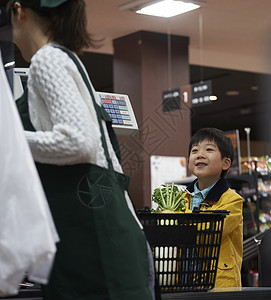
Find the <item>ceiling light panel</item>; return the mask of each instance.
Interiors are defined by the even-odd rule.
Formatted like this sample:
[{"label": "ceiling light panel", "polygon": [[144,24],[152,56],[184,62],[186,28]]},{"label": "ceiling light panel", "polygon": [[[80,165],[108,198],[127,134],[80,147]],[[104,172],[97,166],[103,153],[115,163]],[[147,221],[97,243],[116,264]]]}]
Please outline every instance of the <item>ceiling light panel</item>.
[{"label": "ceiling light panel", "polygon": [[199,8],[200,6],[196,4],[175,0],[164,0],[159,2],[158,2],[144,7],[136,11],[138,13],[143,14],[160,17],[169,18],[177,15],[182,14],[195,9]]}]

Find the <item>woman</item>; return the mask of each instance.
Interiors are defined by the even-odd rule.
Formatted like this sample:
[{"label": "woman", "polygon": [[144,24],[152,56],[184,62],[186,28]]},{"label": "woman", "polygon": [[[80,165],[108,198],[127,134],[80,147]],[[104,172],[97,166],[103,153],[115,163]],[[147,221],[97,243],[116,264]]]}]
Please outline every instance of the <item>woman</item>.
[{"label": "woman", "polygon": [[[77,300],[97,299],[101,300],[118,299],[151,299],[153,289],[148,285],[149,265],[146,241],[126,191],[128,182],[127,178],[123,173],[111,142],[112,132],[110,126],[104,122],[108,117],[100,106],[99,101],[81,63],[74,53],[78,53],[84,48],[96,45],[86,32],[86,23],[85,4],[83,0],[11,0],[11,7],[14,32],[14,40],[26,60],[31,62],[30,66],[27,91],[16,103],[24,125],[26,137],[30,146],[52,213],[60,239],[55,262],[48,285],[43,287],[43,299],[66,299]],[[123,192],[118,195],[120,188]]]}]

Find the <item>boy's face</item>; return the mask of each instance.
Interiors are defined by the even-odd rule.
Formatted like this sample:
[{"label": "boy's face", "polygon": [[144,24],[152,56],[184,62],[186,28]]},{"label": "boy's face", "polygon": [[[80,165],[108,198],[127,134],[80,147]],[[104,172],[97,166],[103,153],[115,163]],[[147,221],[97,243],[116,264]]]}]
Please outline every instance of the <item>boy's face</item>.
[{"label": "boy's face", "polygon": [[221,172],[228,169],[230,167],[231,161],[229,158],[222,158],[219,149],[214,141],[204,140],[198,144],[193,146],[190,152],[188,162],[188,167],[191,173],[195,175],[198,178],[199,182],[204,182],[204,186],[207,185],[207,187],[217,180],[221,176]]}]

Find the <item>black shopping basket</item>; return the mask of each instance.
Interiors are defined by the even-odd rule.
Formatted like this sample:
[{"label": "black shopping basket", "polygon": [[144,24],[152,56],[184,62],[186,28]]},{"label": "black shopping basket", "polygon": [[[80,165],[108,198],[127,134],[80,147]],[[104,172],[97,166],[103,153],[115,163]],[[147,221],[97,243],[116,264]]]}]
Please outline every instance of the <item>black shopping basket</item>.
[{"label": "black shopping basket", "polygon": [[138,215],[143,227],[147,238],[152,249],[157,279],[162,293],[167,293],[197,291],[205,291],[213,289],[215,282],[220,248],[224,219],[228,211],[202,211],[195,213],[175,213],[169,214],[138,211]]}]

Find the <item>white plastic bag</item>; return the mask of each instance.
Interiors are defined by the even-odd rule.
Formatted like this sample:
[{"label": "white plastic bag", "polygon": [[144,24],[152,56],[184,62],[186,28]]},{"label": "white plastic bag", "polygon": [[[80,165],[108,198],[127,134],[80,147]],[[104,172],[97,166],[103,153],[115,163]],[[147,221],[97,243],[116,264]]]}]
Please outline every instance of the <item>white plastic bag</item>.
[{"label": "white plastic bag", "polygon": [[49,210],[48,204],[43,191],[28,144],[25,138],[23,129],[3,67],[0,54],[0,295],[11,294],[16,294],[20,283],[27,272],[29,279],[43,284],[47,283],[54,258],[56,250],[55,244],[58,240],[58,236]]}]

